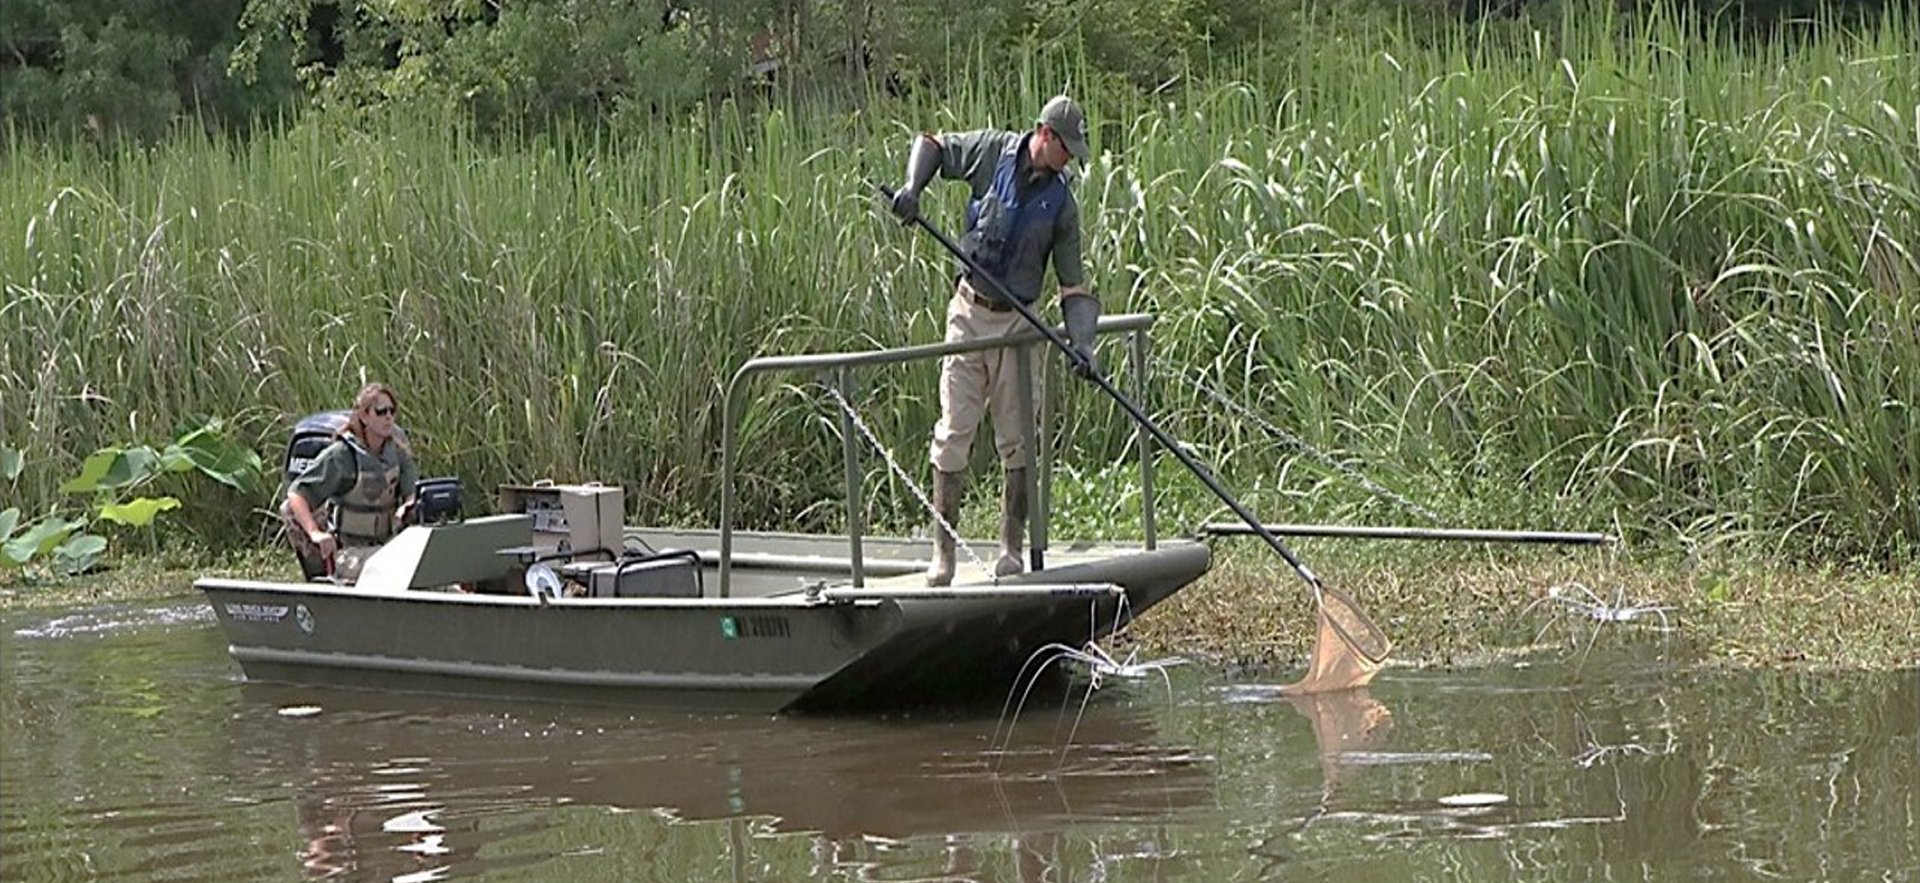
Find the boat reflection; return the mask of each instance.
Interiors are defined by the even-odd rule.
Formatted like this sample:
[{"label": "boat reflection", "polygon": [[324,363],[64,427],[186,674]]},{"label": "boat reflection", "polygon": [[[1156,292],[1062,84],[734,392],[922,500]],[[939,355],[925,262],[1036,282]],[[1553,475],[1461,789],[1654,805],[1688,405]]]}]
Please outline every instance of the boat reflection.
[{"label": "boat reflection", "polygon": [[768,834],[815,834],[814,859],[869,861],[873,843],[915,841],[944,847],[959,868],[981,847],[1026,849],[1064,831],[1115,824],[1136,828],[1212,801],[1213,759],[1158,740],[1149,714],[1119,702],[1094,701],[1065,745],[1074,709],[1029,708],[1004,750],[993,750],[994,716],[864,719],[629,714],[609,709],[416,697],[249,684],[231,726],[237,755],[258,765],[252,773],[287,784],[295,803],[304,870],[311,876],[427,881],[549,860],[570,850],[622,850],[620,824],[570,831],[555,831],[581,819],[647,812],[623,824],[657,828],[724,818]]}]

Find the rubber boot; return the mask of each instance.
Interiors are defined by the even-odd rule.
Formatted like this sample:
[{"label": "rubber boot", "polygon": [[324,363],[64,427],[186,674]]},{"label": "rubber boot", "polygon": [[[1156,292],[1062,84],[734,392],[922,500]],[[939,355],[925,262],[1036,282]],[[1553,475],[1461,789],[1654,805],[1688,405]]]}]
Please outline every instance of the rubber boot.
[{"label": "rubber boot", "polygon": [[956,547],[955,536],[950,530],[957,530],[963,485],[964,473],[936,470],[933,491],[933,506],[940,519],[933,523],[934,556],[926,575],[928,587],[943,587],[951,585],[954,576]]},{"label": "rubber boot", "polygon": [[1023,541],[1027,529],[1028,499],[1025,468],[1018,468],[1005,471],[1000,518],[1000,555],[995,567],[995,577],[1007,577],[1024,572]]}]

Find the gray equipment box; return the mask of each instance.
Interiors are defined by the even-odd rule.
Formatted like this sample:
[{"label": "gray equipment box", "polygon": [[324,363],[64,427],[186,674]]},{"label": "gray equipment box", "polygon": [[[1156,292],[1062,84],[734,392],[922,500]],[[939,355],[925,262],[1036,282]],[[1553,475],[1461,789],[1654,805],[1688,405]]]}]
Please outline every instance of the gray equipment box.
[{"label": "gray equipment box", "polygon": [[563,548],[581,555],[603,549],[610,557],[619,555],[623,548],[623,491],[620,487],[595,484],[562,485],[542,481],[529,485],[502,485],[499,490],[502,512],[525,514],[532,518],[532,545],[550,551]]}]

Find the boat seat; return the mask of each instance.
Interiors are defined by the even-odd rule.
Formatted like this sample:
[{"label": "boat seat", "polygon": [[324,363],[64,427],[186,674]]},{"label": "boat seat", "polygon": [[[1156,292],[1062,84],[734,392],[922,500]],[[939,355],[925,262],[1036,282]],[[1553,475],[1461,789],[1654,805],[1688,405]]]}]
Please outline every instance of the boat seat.
[{"label": "boat seat", "polygon": [[690,550],[664,550],[656,553],[623,555],[615,562],[579,562],[562,565],[558,570],[571,581],[585,587],[587,596],[598,598],[698,598],[704,595],[702,565],[698,554]]}]

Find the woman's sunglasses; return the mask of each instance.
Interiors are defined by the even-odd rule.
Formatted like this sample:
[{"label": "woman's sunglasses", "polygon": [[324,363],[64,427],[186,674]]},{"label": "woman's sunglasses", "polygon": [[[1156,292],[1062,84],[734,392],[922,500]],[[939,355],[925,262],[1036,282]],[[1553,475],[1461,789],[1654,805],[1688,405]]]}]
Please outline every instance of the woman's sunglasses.
[{"label": "woman's sunglasses", "polygon": [[393,416],[396,412],[396,407],[392,406],[387,406],[383,407],[378,407],[371,410],[372,414],[377,416],[386,417]]}]

